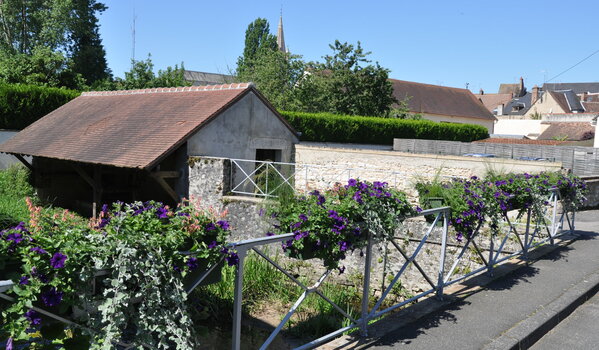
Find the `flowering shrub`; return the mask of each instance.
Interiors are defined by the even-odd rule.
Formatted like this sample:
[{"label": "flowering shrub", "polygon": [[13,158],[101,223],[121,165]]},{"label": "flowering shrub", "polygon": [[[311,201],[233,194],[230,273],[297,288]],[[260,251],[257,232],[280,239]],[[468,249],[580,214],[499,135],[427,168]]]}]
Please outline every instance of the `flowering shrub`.
[{"label": "flowering shrub", "polygon": [[371,183],[350,178],[346,186],[338,185],[324,192],[314,191],[305,196],[298,196],[282,201],[271,210],[271,215],[277,222],[274,226],[275,233],[269,232],[269,235],[293,232],[294,238],[283,243],[282,248],[289,256],[305,259],[314,257],[322,259],[328,269],[339,268],[339,261],[344,259],[348,251],[365,247],[369,232],[376,240],[391,236],[404,218],[415,213],[403,193],[388,187],[387,183],[377,182]]},{"label": "flowering shrub", "polygon": [[[542,207],[547,204],[552,189],[558,188],[565,209],[570,211],[575,210],[583,203],[586,186],[581,179],[572,175],[565,175],[561,173],[549,173],[543,172],[535,175],[525,173],[521,174],[493,175],[483,179],[475,177],[466,180],[458,179],[441,185],[437,183],[419,183],[416,187],[419,192],[421,200],[427,196],[430,188],[435,190],[443,199],[446,205],[450,206],[452,210],[450,221],[457,233],[457,239],[461,240],[463,236],[470,237],[487,219],[493,234],[497,233],[499,228],[498,223],[510,210],[519,210],[520,216],[530,209],[536,218],[542,218]],[[443,186],[443,191],[438,191],[439,186]]]},{"label": "flowering shrub", "polygon": [[[9,292],[16,300],[2,315],[2,330],[10,335],[9,343],[26,340],[42,344],[62,337],[64,342],[74,342],[77,335],[86,342],[88,348],[112,349],[115,341],[126,340],[145,343],[158,348],[186,349],[195,347],[192,336],[194,329],[186,309],[186,295],[183,285],[185,276],[203,266],[216,263],[224,255],[231,266],[237,262],[237,254],[224,248],[230,225],[214,212],[200,209],[192,203],[186,202],[174,210],[157,202],[117,203],[111,208],[104,206],[98,219],[85,220],[66,211],[49,210],[34,206],[29,202],[31,217],[28,224],[22,223],[10,229],[0,232],[0,257],[5,257],[3,263],[20,264],[12,278],[15,285]],[[73,306],[79,310],[79,322],[98,331],[92,332],[75,329],[65,332],[68,327],[42,316],[31,307],[36,306],[56,312],[70,314]],[[105,270],[102,280],[94,280],[101,269]],[[134,335],[127,339],[127,331],[132,329]],[[37,332],[42,335],[31,339],[31,334]]]}]

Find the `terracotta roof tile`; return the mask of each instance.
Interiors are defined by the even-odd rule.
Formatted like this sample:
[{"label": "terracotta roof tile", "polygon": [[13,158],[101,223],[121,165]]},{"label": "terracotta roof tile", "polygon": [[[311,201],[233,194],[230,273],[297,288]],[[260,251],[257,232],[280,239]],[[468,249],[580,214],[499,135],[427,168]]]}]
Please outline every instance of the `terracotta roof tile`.
[{"label": "terracotta roof tile", "polygon": [[398,101],[402,101],[408,97],[408,105],[410,112],[471,118],[491,120],[496,120],[495,116],[467,89],[456,88],[412,82],[393,79],[388,79],[393,85],[393,95]]},{"label": "terracotta roof tile", "polygon": [[178,145],[230,105],[250,91],[251,83],[208,86],[195,86],[180,88],[165,88],[134,90],[86,92],[37,121],[0,146],[0,152],[28,155],[131,168],[146,168],[153,165],[158,159],[174,150]]},{"label": "terracotta roof tile", "polygon": [[564,139],[568,141],[578,141],[591,139],[594,137],[595,127],[588,122],[551,122],[549,126],[538,138],[541,140]]},{"label": "terracotta roof tile", "polygon": [[475,97],[477,97],[490,112],[493,112],[500,105],[505,105],[512,100],[512,94],[476,94]]}]

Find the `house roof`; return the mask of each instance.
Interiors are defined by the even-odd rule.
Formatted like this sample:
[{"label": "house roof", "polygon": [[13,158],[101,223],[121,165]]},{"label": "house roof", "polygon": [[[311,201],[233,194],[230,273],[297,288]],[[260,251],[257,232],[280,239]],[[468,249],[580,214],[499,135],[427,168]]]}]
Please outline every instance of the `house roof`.
[{"label": "house roof", "polygon": [[0,146],[0,152],[26,155],[129,168],[150,168],[176,149],[202,127],[252,90],[293,132],[291,127],[254,88],[252,83],[235,84],[119,91],[87,92],[50,113],[20,132]]},{"label": "house roof", "polygon": [[467,89],[456,88],[405,81],[393,79],[388,79],[393,85],[393,95],[399,102],[408,99],[408,107],[411,113],[422,113],[491,120],[496,119],[490,111]]},{"label": "house roof", "polygon": [[209,85],[215,85],[231,83],[235,80],[234,76],[230,75],[221,74],[196,71],[185,70],[183,76],[185,81],[191,82],[194,86]]},{"label": "house roof", "polygon": [[509,94],[513,96],[517,96],[520,94],[521,90],[520,84],[507,84],[501,83],[498,92],[498,94]]},{"label": "house roof", "polygon": [[523,115],[529,110],[531,106],[532,94],[531,92],[527,92],[526,94],[520,97],[515,97],[505,105],[504,112],[503,110],[504,115]]},{"label": "house roof", "polygon": [[549,140],[564,139],[568,141],[576,141],[587,140],[593,138],[595,130],[595,127],[588,122],[551,122],[549,126],[538,138],[540,140]]},{"label": "house roof", "polygon": [[599,102],[582,102],[582,104],[584,108],[586,113],[599,113]]},{"label": "house roof", "polygon": [[508,94],[475,94],[475,97],[478,98],[489,111],[492,112],[497,109],[498,106],[507,104],[512,98],[512,94],[506,93]]},{"label": "house roof", "polygon": [[543,84],[542,89],[544,91],[552,91],[569,90],[573,90],[577,94],[586,92],[595,93],[599,92],[599,82],[587,82],[585,83],[547,83]]},{"label": "house roof", "polygon": [[564,91],[550,91],[548,92],[556,101],[560,107],[565,113],[578,112],[583,112],[584,109],[580,101],[575,93],[571,90]]}]

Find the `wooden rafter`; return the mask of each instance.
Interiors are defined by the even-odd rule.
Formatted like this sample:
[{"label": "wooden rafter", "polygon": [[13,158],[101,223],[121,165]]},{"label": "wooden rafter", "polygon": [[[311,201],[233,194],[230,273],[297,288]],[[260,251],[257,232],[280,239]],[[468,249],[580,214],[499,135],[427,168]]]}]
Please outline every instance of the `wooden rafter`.
[{"label": "wooden rafter", "polygon": [[179,197],[175,190],[165,181],[165,178],[171,178],[179,176],[171,176],[175,174],[180,172],[159,171],[154,172],[150,172],[151,177],[160,185],[175,202],[179,202]]}]

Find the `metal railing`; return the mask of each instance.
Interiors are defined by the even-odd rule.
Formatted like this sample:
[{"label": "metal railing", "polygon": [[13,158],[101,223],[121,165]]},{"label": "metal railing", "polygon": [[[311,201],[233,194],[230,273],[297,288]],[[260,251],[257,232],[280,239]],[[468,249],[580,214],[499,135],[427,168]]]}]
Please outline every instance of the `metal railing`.
[{"label": "metal railing", "polygon": [[[331,274],[331,270],[324,272],[313,285],[308,286],[267,255],[260,247],[293,239],[294,233],[245,240],[229,244],[229,248],[236,249],[240,260],[235,272],[232,348],[238,350],[241,345],[241,329],[243,293],[244,262],[249,252],[254,252],[273,266],[303,291],[280,323],[271,333],[260,349],[267,348],[310,294],[316,294],[328,303],[349,321],[348,325],[298,347],[297,349],[307,349],[315,347],[353,329],[359,329],[361,335],[367,335],[369,322],[376,319],[389,312],[433,293],[439,298],[443,298],[444,288],[485,270],[492,275],[494,267],[507,259],[520,255],[526,258],[530,249],[547,242],[554,244],[554,239],[566,232],[573,233],[575,228],[575,212],[559,211],[559,191],[554,189],[540,218],[530,209],[526,211],[525,223],[515,223],[505,214],[504,225],[507,231],[503,237],[497,237],[502,241],[495,249],[495,237],[490,235],[489,248],[485,249],[474,240],[487,238],[481,233],[481,224],[467,240],[453,258],[453,263],[450,269],[446,271],[448,240],[449,207],[436,208],[423,211],[416,216],[434,215],[434,219],[428,226],[420,239],[410,239],[418,244],[410,255],[397,241],[402,237],[391,237],[388,241],[397,252],[396,256],[403,258],[404,262],[394,275],[390,284],[386,287],[373,307],[369,308],[371,277],[373,238],[369,233],[364,262],[364,280],[362,294],[360,318],[356,318],[352,316],[324,294],[321,288],[326,280]],[[414,266],[431,287],[427,290],[381,310],[384,302],[410,266]],[[430,240],[431,234],[441,221],[441,239],[436,274],[427,273],[418,260],[426,243],[440,244]],[[483,263],[481,267],[454,278],[458,264],[465,259],[470,246]],[[223,257],[219,263],[213,265],[196,279],[186,291],[191,293],[222,261]],[[4,293],[13,287],[12,281],[0,281],[0,298],[13,303],[15,299]],[[36,311],[61,322],[82,327],[65,318],[43,309],[35,307]],[[509,237],[514,237],[522,248],[516,252],[506,252],[504,248]],[[130,348],[136,345],[119,343],[123,348]],[[524,231],[519,231],[518,227],[524,227]],[[568,229],[563,229],[566,221]],[[150,347],[145,344],[139,344],[143,347]]]},{"label": "metal railing", "polygon": [[[408,173],[379,168],[365,167],[350,167],[294,163],[249,160],[241,159],[231,159],[230,189],[232,193],[264,197],[277,197],[281,191],[290,190],[298,192],[305,192],[316,189],[332,188],[336,183],[343,183],[352,178],[358,178],[366,180],[388,179],[389,187],[405,189],[409,187],[412,176]],[[462,178],[454,176],[438,175],[443,179]],[[435,175],[426,174],[422,177],[435,177]]]},{"label": "metal railing", "polygon": [[[369,310],[369,302],[373,243],[372,236],[368,236],[364,264],[364,279],[361,304],[361,317],[357,319],[349,314],[327,297],[320,289],[332,270],[325,271],[312,286],[307,286],[292,274],[262,251],[259,247],[294,239],[292,233],[282,235],[246,240],[231,244],[231,248],[237,249],[239,260],[235,276],[232,350],[239,350],[241,343],[241,322],[243,294],[244,261],[250,251],[257,253],[259,257],[263,258],[294,283],[303,291],[279,324],[271,333],[259,349],[265,349],[269,346],[307,297],[313,293],[324,299],[348,321],[348,325],[305,344],[295,349],[308,349],[313,348],[354,329],[359,329],[361,335],[367,335],[369,322],[376,319],[389,312],[433,293],[439,298],[443,298],[444,288],[486,270],[491,276],[495,267],[505,260],[521,255],[526,259],[530,249],[548,242],[554,245],[554,239],[566,232],[573,233],[574,227],[575,213],[563,212],[558,216],[559,191],[553,190],[541,218],[535,216],[532,210],[526,210],[525,223],[513,223],[508,215],[504,215],[504,225],[507,231],[503,237],[489,236],[488,250],[476,243],[476,238],[488,238],[481,234],[482,223],[448,262],[454,261],[450,268],[446,271],[448,240],[448,222],[451,208],[445,207],[422,211],[418,216],[435,215],[434,219],[428,226],[422,238],[413,240],[418,244],[414,251],[410,254],[396,242],[402,238],[394,237],[388,241],[395,250],[405,261],[394,275],[390,284],[386,287],[373,307]],[[410,265],[414,266],[430,286],[428,290],[381,310],[382,306],[386,299]],[[425,244],[438,242],[431,242],[430,237],[433,230],[442,221],[442,226],[437,275],[433,276],[425,270],[417,260]],[[455,277],[458,265],[466,259],[466,252],[470,249],[482,260],[483,266]],[[506,241],[513,236],[518,242],[521,249],[515,252],[506,252]],[[567,220],[568,230],[562,230],[565,220]],[[497,238],[502,241],[497,247],[495,242]],[[524,226],[524,231],[518,229],[517,226]],[[547,236],[541,237],[544,231]]]},{"label": "metal railing", "polygon": [[[435,218],[424,235],[415,251],[409,256],[393,238],[389,240],[392,244],[405,259],[405,263],[396,274],[373,308],[369,310],[370,280],[373,242],[372,235],[369,234],[366,248],[364,270],[364,281],[362,295],[361,317],[356,319],[327,297],[320,289],[325,281],[330,275],[332,270],[325,271],[312,286],[307,286],[292,274],[262,251],[259,247],[293,239],[294,233],[248,240],[231,244],[232,248],[236,249],[239,257],[239,263],[235,274],[232,348],[238,350],[241,345],[241,322],[243,295],[244,262],[248,252],[253,251],[259,256],[264,259],[304,291],[301,294],[279,324],[271,333],[259,349],[266,349],[271,343],[309,295],[314,293],[326,301],[346,319],[349,320],[350,324],[301,346],[296,349],[307,349],[312,348],[355,328],[359,328],[362,335],[366,335],[369,322],[388,312],[434,292],[439,296],[443,294],[444,253],[441,254],[438,272],[437,276],[429,276],[421,267],[416,260],[423,247],[438,222],[443,221],[442,245],[445,247],[450,209],[446,207],[422,211],[419,215],[435,215]],[[379,311],[382,304],[407,268],[410,264],[414,264],[432,287],[428,290],[387,308]]]}]

